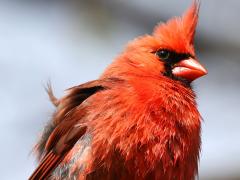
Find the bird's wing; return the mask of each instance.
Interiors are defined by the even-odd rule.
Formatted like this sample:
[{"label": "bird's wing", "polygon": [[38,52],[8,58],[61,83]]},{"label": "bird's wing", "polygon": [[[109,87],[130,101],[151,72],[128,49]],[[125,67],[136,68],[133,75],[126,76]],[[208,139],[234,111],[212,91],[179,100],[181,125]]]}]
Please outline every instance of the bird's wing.
[{"label": "bird's wing", "polygon": [[86,133],[87,127],[84,123],[81,123],[81,119],[84,115],[85,111],[86,110],[79,108],[83,101],[102,90],[107,89],[111,84],[117,80],[109,79],[102,80],[98,80],[89,82],[85,84],[68,89],[69,92],[68,95],[59,100],[59,102],[57,105],[57,110],[52,120],[43,134],[42,138],[37,145],[35,149],[39,155],[40,159],[41,159],[40,164],[29,179],[31,180],[44,179],[48,177],[51,173],[63,159],[68,152],[72,149],[76,142]]}]

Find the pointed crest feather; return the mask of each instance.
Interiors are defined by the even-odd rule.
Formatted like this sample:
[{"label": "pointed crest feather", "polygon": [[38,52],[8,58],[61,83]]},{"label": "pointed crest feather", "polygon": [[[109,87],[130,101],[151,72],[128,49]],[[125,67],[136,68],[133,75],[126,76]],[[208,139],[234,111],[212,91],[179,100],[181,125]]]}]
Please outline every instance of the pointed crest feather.
[{"label": "pointed crest feather", "polygon": [[155,37],[160,38],[161,41],[169,47],[166,48],[174,49],[178,51],[183,52],[189,51],[194,54],[194,50],[193,46],[195,31],[198,20],[198,14],[200,5],[200,1],[196,0],[193,3],[186,12],[180,17],[176,17],[171,19],[165,23],[162,23],[156,26],[154,30],[153,34]]}]

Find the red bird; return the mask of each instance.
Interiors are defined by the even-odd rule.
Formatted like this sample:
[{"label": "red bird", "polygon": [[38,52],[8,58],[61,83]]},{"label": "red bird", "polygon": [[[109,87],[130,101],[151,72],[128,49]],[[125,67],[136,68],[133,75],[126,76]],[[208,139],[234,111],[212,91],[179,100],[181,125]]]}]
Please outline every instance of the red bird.
[{"label": "red bird", "polygon": [[154,179],[163,180],[193,180],[198,172],[198,161],[201,141],[200,137],[201,123],[201,117],[197,109],[194,93],[190,85],[192,81],[206,74],[206,70],[197,60],[194,49],[193,41],[198,18],[199,3],[195,0],[193,4],[181,17],[177,17],[156,26],[152,35],[146,35],[138,38],[129,43],[126,48],[105,71],[99,79],[69,89],[66,96],[58,100],[54,97],[50,87],[49,94],[51,99],[56,106],[56,112],[44,131],[42,136],[35,149],[40,160],[40,164],[29,180],[50,179],[61,179],[132,180]]}]

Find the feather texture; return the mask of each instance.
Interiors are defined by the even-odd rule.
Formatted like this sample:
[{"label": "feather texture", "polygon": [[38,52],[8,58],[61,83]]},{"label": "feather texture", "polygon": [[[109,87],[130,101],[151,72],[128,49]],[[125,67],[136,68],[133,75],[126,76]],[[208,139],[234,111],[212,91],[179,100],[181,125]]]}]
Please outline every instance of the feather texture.
[{"label": "feather texture", "polygon": [[[69,89],[67,95],[60,99],[55,98],[50,87],[48,91],[50,99],[56,107],[56,111],[35,148],[40,160],[40,164],[29,180],[50,179],[125,180],[129,179],[142,180],[148,179],[165,180],[193,180],[198,172],[198,163],[201,141],[200,137],[201,125],[201,117],[197,109],[194,92],[186,81],[194,79],[189,76],[199,77],[207,73],[205,69],[195,60],[183,59],[184,63],[180,65],[188,65],[188,71],[177,73],[190,79],[173,78],[166,75],[169,70],[171,75],[174,68],[179,65],[177,61],[166,68],[169,62],[155,54],[160,49],[166,53],[171,52],[189,54],[186,58],[195,58],[193,39],[198,17],[199,5],[196,0],[186,13],[181,17],[171,19],[167,23],[159,25],[155,28],[153,35],[146,35],[138,38],[128,44],[126,49],[113,62],[98,79]],[[195,62],[190,65],[185,62]]]}]

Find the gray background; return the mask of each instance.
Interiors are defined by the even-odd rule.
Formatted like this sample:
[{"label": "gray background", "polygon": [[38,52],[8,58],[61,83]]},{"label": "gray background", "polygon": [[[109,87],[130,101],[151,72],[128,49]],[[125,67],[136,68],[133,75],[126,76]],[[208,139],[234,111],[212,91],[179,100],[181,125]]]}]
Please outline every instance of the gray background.
[{"label": "gray background", "polygon": [[[22,1],[0,0],[0,110],[1,115],[0,128],[0,140],[1,144],[0,153],[1,164],[0,162],[1,179],[26,179],[31,173],[36,165],[34,158],[30,153],[31,149],[46,121],[50,118],[54,108],[49,102],[43,87],[49,79],[52,81],[56,95],[61,97],[66,88],[91,80],[96,79],[113,58],[122,51],[124,44],[135,37],[147,33],[151,33],[154,25],[173,16],[180,15],[191,4],[191,0],[144,0],[121,0],[59,1],[29,0]],[[208,68],[209,74],[205,77],[195,81],[194,86],[197,93],[199,108],[204,119],[202,131],[202,148],[199,177],[201,179],[240,179],[240,133],[239,129],[240,123],[240,97],[239,93],[240,63],[239,57],[240,49],[240,26],[239,17],[240,1],[236,0],[221,1],[217,0],[202,0],[200,12],[200,20],[196,36],[197,53],[201,62]]]}]

